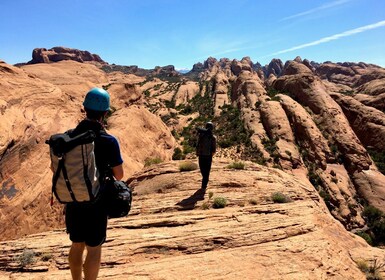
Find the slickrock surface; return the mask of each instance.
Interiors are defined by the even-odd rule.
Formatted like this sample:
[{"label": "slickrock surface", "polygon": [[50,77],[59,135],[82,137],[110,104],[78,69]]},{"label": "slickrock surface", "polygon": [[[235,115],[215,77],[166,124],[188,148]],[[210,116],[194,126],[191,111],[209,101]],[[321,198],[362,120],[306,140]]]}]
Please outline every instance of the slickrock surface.
[{"label": "slickrock surface", "polygon": [[[62,61],[57,63],[28,65],[18,68],[0,61],[0,127],[1,131],[0,136],[0,240],[19,237],[28,234],[40,232],[60,226],[60,209],[55,205],[55,213],[51,212],[49,204],[52,173],[49,168],[49,148],[45,141],[51,134],[63,132],[74,127],[83,118],[82,103],[86,92],[92,87],[97,86],[101,87],[114,83],[110,91],[114,112],[109,119],[108,131],[119,138],[127,176],[142,168],[146,158],[170,159],[175,141],[169,130],[159,117],[151,113],[142,104],[140,99],[133,105],[142,93],[135,90],[135,84],[143,79],[130,75],[118,78],[116,74],[108,75],[93,65],[70,61]],[[125,89],[123,79],[132,86]]]},{"label": "slickrock surface", "polygon": [[[214,160],[210,183],[206,193],[198,190],[201,177],[198,170],[187,172],[179,172],[179,161],[152,166],[135,175],[129,180],[135,189],[133,208],[128,217],[109,221],[108,239],[104,246],[100,279],[367,279],[357,266],[356,261],[384,260],[384,251],[367,245],[361,238],[350,233],[330,215],[324,203],[310,184],[299,180],[279,170],[248,163],[245,170],[236,170],[227,168],[228,161]],[[66,257],[70,243],[64,230],[56,230],[0,243],[0,279],[71,279]],[[281,192],[290,198],[290,202],[279,204],[272,202],[271,195],[276,192]],[[214,209],[211,205],[215,197],[225,197],[228,203],[224,209]],[[28,254],[34,257],[29,265],[26,259]]]}]

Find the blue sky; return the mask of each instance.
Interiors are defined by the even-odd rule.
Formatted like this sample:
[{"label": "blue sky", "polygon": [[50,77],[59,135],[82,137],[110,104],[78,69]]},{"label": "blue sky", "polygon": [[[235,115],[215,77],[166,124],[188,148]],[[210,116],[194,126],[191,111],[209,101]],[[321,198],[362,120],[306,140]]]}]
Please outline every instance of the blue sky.
[{"label": "blue sky", "polygon": [[60,46],[86,50],[99,55],[107,62],[123,65],[137,65],[143,68],[152,68],[171,64],[178,68],[192,68],[194,63],[202,62],[210,56],[220,58],[240,59],[248,55],[254,63],[268,64],[272,58],[279,58],[284,61],[300,56],[318,62],[330,61],[337,62],[351,61],[372,63],[385,67],[385,0],[280,0],[268,1],[246,0],[79,0],[58,1],[52,0],[0,0],[0,59],[11,64],[30,61],[33,48],[49,48]]}]

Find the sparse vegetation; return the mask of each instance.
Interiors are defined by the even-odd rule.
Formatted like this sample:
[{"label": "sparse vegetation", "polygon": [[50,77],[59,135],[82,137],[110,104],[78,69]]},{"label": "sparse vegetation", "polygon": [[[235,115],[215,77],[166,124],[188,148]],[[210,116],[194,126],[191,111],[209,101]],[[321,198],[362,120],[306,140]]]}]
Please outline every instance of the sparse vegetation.
[{"label": "sparse vegetation", "polygon": [[385,244],[385,217],[384,213],[380,210],[373,206],[370,205],[365,207],[363,212],[362,214],[369,228],[369,230],[367,233],[371,236],[373,245],[376,246]]},{"label": "sparse vegetation", "polygon": [[276,192],[271,195],[271,200],[275,203],[285,203],[290,202],[290,198],[284,194],[280,192]]},{"label": "sparse vegetation", "polygon": [[210,209],[210,203],[208,202],[203,202],[201,207],[203,210],[207,210]]},{"label": "sparse vegetation", "polygon": [[111,83],[110,83],[106,85],[104,85],[101,87],[105,90],[108,90],[111,85]]},{"label": "sparse vegetation", "polygon": [[381,173],[385,175],[385,150],[381,151],[377,151],[373,149],[367,149],[367,150],[370,155],[372,159],[375,163],[378,169]]},{"label": "sparse vegetation", "polygon": [[181,160],[185,159],[185,156],[182,151],[179,147],[176,147],[174,150],[174,152],[172,156],[172,159],[175,160]]},{"label": "sparse vegetation", "polygon": [[233,162],[228,165],[227,164],[227,168],[234,169],[245,169],[245,163],[240,161],[236,161],[234,162]]},{"label": "sparse vegetation", "polygon": [[307,175],[311,184],[315,187],[315,189],[319,190],[322,186],[322,180],[318,174],[317,175],[316,168],[313,163],[310,164],[308,164],[307,169],[308,169],[308,173]]},{"label": "sparse vegetation", "polygon": [[341,90],[340,93],[346,95],[350,95],[350,96],[355,94],[356,93],[352,90]]},{"label": "sparse vegetation", "polygon": [[357,235],[364,239],[369,245],[373,245],[373,241],[370,235],[367,233],[363,231],[359,231],[355,233]]},{"label": "sparse vegetation", "polygon": [[162,162],[163,161],[159,158],[149,158],[145,159],[145,161],[144,166],[146,167],[150,166],[154,164],[158,164]]},{"label": "sparse vegetation", "polygon": [[190,161],[186,162],[184,162],[179,165],[179,169],[181,172],[190,171],[196,170],[198,167],[199,166],[195,163]]},{"label": "sparse vegetation", "polygon": [[218,138],[218,144],[221,148],[225,148],[239,145],[243,144],[247,146],[251,146],[250,135],[251,133],[245,129],[245,127],[241,117],[241,113],[239,109],[230,105],[225,105],[221,107],[221,112],[220,116],[214,118],[214,122],[218,124],[216,127],[216,131]]},{"label": "sparse vegetation", "polygon": [[47,261],[51,260],[53,256],[52,255],[51,253],[45,253],[41,255],[40,258],[41,260],[46,262]]},{"label": "sparse vegetation", "polygon": [[30,249],[24,249],[20,256],[18,256],[16,260],[20,265],[20,267],[24,268],[25,267],[31,264],[36,262],[36,255],[35,251],[34,251]]},{"label": "sparse vegetation", "polygon": [[103,120],[103,123],[106,128],[108,128],[108,120],[112,115],[115,111],[116,113],[116,108],[114,106],[110,105],[110,109],[107,113]]},{"label": "sparse vegetation", "polygon": [[213,208],[218,209],[218,208],[222,208],[226,207],[227,203],[227,200],[223,197],[217,197],[215,198],[214,199],[213,204]]},{"label": "sparse vegetation", "polygon": [[213,196],[215,194],[213,192],[209,192],[209,199],[210,201]]},{"label": "sparse vegetation", "polygon": [[381,280],[385,279],[381,276],[380,271],[385,267],[385,263],[383,262],[381,262],[376,259],[370,264],[368,264],[368,262],[364,260],[358,260],[356,263],[359,269],[366,275],[366,279],[371,280]]},{"label": "sparse vegetation", "polygon": [[280,139],[277,137],[275,138],[265,138],[262,140],[262,144],[263,144],[265,149],[270,155],[273,159],[274,163],[278,164],[279,162],[279,156],[278,149],[276,145],[276,142]]},{"label": "sparse vegetation", "polygon": [[249,202],[248,200],[249,204],[253,205],[257,205],[258,203],[256,199],[252,198],[250,200],[249,198]]}]

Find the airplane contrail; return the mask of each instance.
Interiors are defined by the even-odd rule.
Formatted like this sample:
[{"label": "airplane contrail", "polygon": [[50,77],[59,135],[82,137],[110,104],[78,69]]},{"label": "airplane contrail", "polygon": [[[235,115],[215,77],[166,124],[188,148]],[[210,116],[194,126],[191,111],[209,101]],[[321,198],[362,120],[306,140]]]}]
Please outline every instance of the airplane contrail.
[{"label": "airplane contrail", "polygon": [[269,55],[270,56],[286,53],[297,50],[317,45],[335,40],[337,40],[344,37],[347,37],[360,33],[374,29],[385,26],[385,20],[379,22],[354,29],[337,34],[331,36],[325,37],[315,41],[304,44],[303,44],[290,48],[276,52]]},{"label": "airplane contrail", "polygon": [[279,21],[284,21],[296,18],[307,15],[312,14],[321,10],[322,10],[334,7],[351,1],[352,0],[340,0],[329,3],[327,3],[318,7],[302,12],[294,15],[283,18]]}]

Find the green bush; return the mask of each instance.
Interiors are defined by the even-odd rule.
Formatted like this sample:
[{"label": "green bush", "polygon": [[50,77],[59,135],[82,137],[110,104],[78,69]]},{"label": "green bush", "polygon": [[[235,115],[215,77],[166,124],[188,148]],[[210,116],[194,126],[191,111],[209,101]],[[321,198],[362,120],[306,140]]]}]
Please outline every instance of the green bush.
[{"label": "green bush", "polygon": [[214,194],[211,190],[208,194],[209,196],[209,201],[213,196]]},{"label": "green bush", "polygon": [[290,202],[290,198],[287,196],[279,192],[278,192],[271,194],[271,198],[274,203],[285,203]]},{"label": "green bush", "polygon": [[202,206],[200,207],[204,210],[206,210],[210,209],[210,204],[207,202],[203,202]]},{"label": "green bush", "polygon": [[214,198],[213,204],[213,208],[219,209],[217,208],[222,208],[226,207],[227,203],[227,200],[225,198],[221,197],[218,197]]},{"label": "green bush", "polygon": [[384,215],[382,211],[375,207],[370,205],[369,205],[364,208],[363,215],[369,226],[371,226],[375,223],[379,221]]},{"label": "green bush", "polygon": [[233,162],[227,166],[227,168],[234,169],[245,169],[245,163],[238,161],[234,161],[236,162]]},{"label": "green bush", "polygon": [[192,171],[197,169],[198,167],[198,165],[196,163],[192,162],[188,161],[190,162],[184,162],[179,165],[179,169],[181,172],[188,171]]},{"label": "green bush", "polygon": [[179,147],[178,147],[174,149],[174,154],[173,152],[172,159],[175,160],[181,160],[185,159],[185,156],[182,151]]},{"label": "green bush", "polygon": [[365,220],[373,236],[373,243],[374,245],[378,245],[385,244],[385,216],[383,212],[375,207],[370,205],[365,207],[363,213],[362,213]]},{"label": "green bush", "polygon": [[145,161],[144,166],[146,167],[150,166],[154,164],[158,164],[162,162],[163,161],[159,158],[149,158],[145,159]]},{"label": "green bush", "polygon": [[378,169],[381,173],[385,175],[385,151],[377,151],[372,149],[368,149],[368,152],[375,163]]},{"label": "green bush", "polygon": [[373,245],[373,241],[371,236],[367,233],[363,231],[359,231],[355,233],[357,235],[364,239],[369,245]]}]

